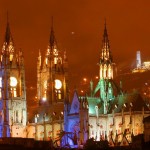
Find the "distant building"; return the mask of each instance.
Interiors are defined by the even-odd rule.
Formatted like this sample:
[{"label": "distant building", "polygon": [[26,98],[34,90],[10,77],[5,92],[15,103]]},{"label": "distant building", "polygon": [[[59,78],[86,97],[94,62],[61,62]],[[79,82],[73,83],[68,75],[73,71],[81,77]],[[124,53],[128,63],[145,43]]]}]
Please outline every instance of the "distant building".
[{"label": "distant building", "polygon": [[135,58],[137,58],[136,62],[136,66],[137,68],[141,68],[141,56],[140,51],[137,51],[137,57]]},{"label": "distant building", "polygon": [[137,51],[136,58],[136,69],[135,67],[132,71],[133,73],[140,72],[144,72],[150,70],[150,61],[146,61],[142,63],[141,62],[141,55],[140,51]]}]

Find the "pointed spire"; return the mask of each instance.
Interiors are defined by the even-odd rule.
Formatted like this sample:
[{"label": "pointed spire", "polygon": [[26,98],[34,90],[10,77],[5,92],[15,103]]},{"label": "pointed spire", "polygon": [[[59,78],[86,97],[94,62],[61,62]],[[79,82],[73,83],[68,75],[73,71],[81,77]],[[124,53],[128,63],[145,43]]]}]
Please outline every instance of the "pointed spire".
[{"label": "pointed spire", "polygon": [[5,36],[5,42],[8,44],[11,40],[12,42],[12,39],[10,29],[8,18],[8,11],[7,14],[7,22]]},{"label": "pointed spire", "polygon": [[105,21],[104,28],[103,41],[104,43],[108,42],[109,43],[107,30],[106,23],[106,18]]},{"label": "pointed spire", "polygon": [[52,23],[50,37],[50,47],[53,48],[56,42],[54,34],[53,25],[53,16],[52,19]]},{"label": "pointed spire", "polygon": [[105,18],[104,30],[104,36],[108,36],[107,31],[106,24],[106,20]]}]

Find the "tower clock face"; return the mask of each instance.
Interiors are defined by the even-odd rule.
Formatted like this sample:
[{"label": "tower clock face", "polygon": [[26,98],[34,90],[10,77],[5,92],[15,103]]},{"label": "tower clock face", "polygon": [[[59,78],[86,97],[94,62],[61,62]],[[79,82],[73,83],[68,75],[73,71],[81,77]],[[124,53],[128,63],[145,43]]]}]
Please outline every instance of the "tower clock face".
[{"label": "tower clock face", "polygon": [[15,87],[17,84],[17,79],[14,77],[10,77],[10,86]]},{"label": "tower clock face", "polygon": [[59,88],[60,90],[62,86],[62,82],[60,80],[56,79],[55,82],[55,89],[59,90]]}]

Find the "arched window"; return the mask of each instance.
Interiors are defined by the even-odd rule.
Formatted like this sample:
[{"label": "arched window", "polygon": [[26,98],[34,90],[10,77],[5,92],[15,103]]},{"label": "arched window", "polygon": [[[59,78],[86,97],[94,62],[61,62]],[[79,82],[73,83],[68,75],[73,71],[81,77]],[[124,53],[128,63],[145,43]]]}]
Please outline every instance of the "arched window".
[{"label": "arched window", "polygon": [[11,90],[12,97],[17,97],[17,92],[15,87],[12,87]]}]

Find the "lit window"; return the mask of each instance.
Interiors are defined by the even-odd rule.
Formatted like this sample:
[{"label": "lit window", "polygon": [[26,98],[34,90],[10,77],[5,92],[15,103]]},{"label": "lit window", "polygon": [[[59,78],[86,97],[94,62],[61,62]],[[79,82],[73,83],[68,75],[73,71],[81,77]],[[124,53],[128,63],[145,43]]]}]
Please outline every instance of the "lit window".
[{"label": "lit window", "polygon": [[17,97],[17,93],[16,88],[11,88],[12,97]]},{"label": "lit window", "polygon": [[15,89],[14,87],[14,97],[17,97],[16,87]]},{"label": "lit window", "polygon": [[13,59],[13,54],[10,54],[10,58],[9,58],[11,62]]},{"label": "lit window", "polygon": [[57,59],[58,58],[54,57],[54,64],[57,64]]},{"label": "lit window", "polygon": [[58,94],[58,99],[61,99],[61,91],[59,89]]}]

